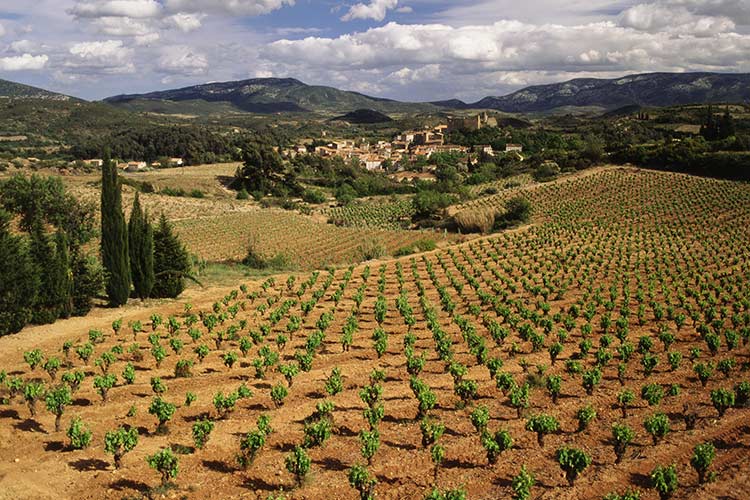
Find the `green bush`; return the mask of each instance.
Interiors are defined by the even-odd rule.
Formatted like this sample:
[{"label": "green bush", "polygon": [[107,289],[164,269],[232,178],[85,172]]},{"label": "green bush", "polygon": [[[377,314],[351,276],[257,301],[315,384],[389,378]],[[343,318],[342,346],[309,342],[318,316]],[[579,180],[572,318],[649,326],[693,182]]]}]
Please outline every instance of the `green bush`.
[{"label": "green bush", "polygon": [[122,465],[121,461],[123,456],[134,449],[138,441],[138,429],[121,426],[116,431],[110,431],[105,434],[105,452],[113,455],[115,468],[119,469]]},{"label": "green bush", "polygon": [[146,460],[149,466],[161,474],[161,485],[166,487],[169,483],[169,480],[176,477],[179,470],[178,465],[179,459],[172,451],[170,448],[164,448],[153,455],[147,456]]}]

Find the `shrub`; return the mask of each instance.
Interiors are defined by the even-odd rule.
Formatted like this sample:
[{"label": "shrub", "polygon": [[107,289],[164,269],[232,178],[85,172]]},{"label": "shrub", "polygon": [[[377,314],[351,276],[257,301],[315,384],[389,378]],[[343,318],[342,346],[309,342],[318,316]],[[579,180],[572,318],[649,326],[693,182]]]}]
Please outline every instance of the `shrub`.
[{"label": "shrub", "polygon": [[654,446],[670,432],[670,422],[668,416],[662,413],[657,413],[646,419],[643,424],[647,432],[652,435]]},{"label": "shrub", "polygon": [[500,230],[522,224],[529,220],[532,208],[530,202],[524,198],[520,197],[516,197],[508,200],[505,205],[505,212],[497,216],[495,220],[494,227],[495,230]]},{"label": "shrub", "polygon": [[274,403],[277,407],[281,407],[283,405],[284,401],[288,394],[288,390],[285,386],[281,384],[276,384],[271,390],[270,394],[272,399]]},{"label": "shrub", "polygon": [[208,419],[203,419],[194,423],[192,427],[192,435],[196,448],[203,449],[209,439],[210,435],[213,430],[215,425],[214,422]]},{"label": "shrub", "polygon": [[360,442],[360,450],[362,455],[371,466],[372,460],[380,445],[380,436],[377,428],[369,431],[364,430],[360,432],[359,436]]},{"label": "shrub", "polygon": [[504,451],[510,449],[513,445],[513,441],[511,435],[505,430],[499,430],[494,435],[487,432],[484,432],[481,437],[482,444],[485,449],[488,462],[491,465],[495,464],[500,454]]},{"label": "shrub", "polygon": [[301,486],[304,479],[310,469],[311,461],[304,448],[296,445],[293,450],[285,459],[285,466],[288,471],[295,476],[297,486]]},{"label": "shrub", "polygon": [[612,434],[614,450],[616,457],[615,463],[619,464],[626,453],[628,445],[632,442],[635,436],[634,431],[628,426],[624,424],[614,424],[612,427]]},{"label": "shrub", "polygon": [[236,392],[232,392],[225,396],[222,391],[220,391],[214,395],[213,403],[218,415],[219,419],[224,419],[235,409],[236,403],[239,398],[239,394]]},{"label": "shrub", "polygon": [[105,452],[113,455],[115,468],[119,469],[122,465],[121,461],[123,456],[134,449],[138,441],[138,429],[121,426],[117,430],[109,431],[105,434]]},{"label": "shrub", "polygon": [[596,411],[592,405],[588,404],[577,411],[576,416],[578,420],[578,432],[582,432],[587,429],[591,421],[595,419],[597,415]]},{"label": "shrub", "polygon": [[331,375],[327,379],[324,387],[326,392],[329,396],[334,396],[343,391],[343,381],[340,369],[337,367],[333,369]]},{"label": "shrub", "polygon": [[356,464],[349,469],[348,478],[350,485],[359,492],[360,500],[374,500],[374,489],[377,484],[377,480],[371,477],[369,473],[365,467],[358,464]]},{"label": "shrub", "polygon": [[91,442],[92,432],[83,422],[79,417],[74,417],[72,420],[66,433],[67,436],[70,440],[70,448],[77,450],[81,450],[87,448]]},{"label": "shrub", "polygon": [[157,396],[152,401],[148,410],[149,414],[154,415],[158,420],[158,425],[156,431],[157,433],[162,434],[167,433],[167,424],[172,418],[176,410],[176,406],[168,402]]},{"label": "shrub", "polygon": [[306,424],[304,427],[304,434],[303,447],[308,448],[322,446],[331,435],[332,431],[330,419],[321,419],[315,422]]},{"label": "shrub", "polygon": [[132,385],[135,381],[136,373],[134,365],[132,363],[128,362],[123,370],[122,377],[126,384]]},{"label": "shrub", "polygon": [[425,417],[420,423],[420,429],[422,436],[422,446],[425,448],[437,442],[443,434],[445,429],[444,425],[438,421]]},{"label": "shrub", "polygon": [[470,414],[470,419],[472,423],[478,434],[482,435],[485,433],[490,417],[488,408],[485,406],[479,406]]},{"label": "shrub", "polygon": [[731,408],[735,403],[735,396],[733,391],[726,389],[718,389],[716,390],[712,390],[710,394],[711,401],[714,407],[718,411],[719,418],[723,417],[727,409]]},{"label": "shrub", "polygon": [[513,479],[511,483],[511,486],[513,490],[513,496],[514,500],[528,500],[531,495],[531,489],[535,483],[535,479],[532,473],[528,472],[523,464],[520,471]]},{"label": "shrub", "polygon": [[526,430],[536,433],[539,446],[544,447],[544,435],[555,432],[559,430],[559,423],[555,417],[544,414],[539,414],[528,418],[525,426]]},{"label": "shrub", "polygon": [[663,398],[664,394],[663,388],[658,384],[649,384],[642,387],[641,394],[642,399],[646,400],[650,406],[654,406],[659,404]]},{"label": "shrub", "polygon": [[321,204],[327,202],[327,196],[321,191],[313,189],[308,189],[303,192],[302,197],[303,201],[307,203],[314,204]]},{"label": "shrub", "polygon": [[71,392],[69,387],[65,385],[62,385],[50,391],[46,396],[45,401],[47,410],[55,415],[55,432],[59,432],[60,428],[61,420],[65,407],[72,403]]},{"label": "shrub", "polygon": [[170,479],[176,477],[179,469],[178,466],[179,459],[172,451],[170,448],[164,448],[153,455],[147,456],[146,460],[149,466],[161,474],[161,486],[167,486]]},{"label": "shrub", "polygon": [[709,442],[695,445],[693,452],[693,455],[690,460],[691,466],[695,469],[698,474],[700,484],[706,482],[706,474],[715,457],[715,448],[713,444]]},{"label": "shrub", "polygon": [[659,495],[661,500],[668,500],[674,493],[678,486],[677,474],[675,465],[669,466],[658,466],[650,473],[651,486],[656,490]]},{"label": "shrub", "polygon": [[265,444],[267,435],[264,431],[259,430],[248,432],[240,442],[240,453],[237,457],[237,461],[244,469],[251,465],[258,453]]},{"label": "shrub", "polygon": [[556,459],[561,468],[565,473],[570,486],[572,487],[578,475],[590,465],[592,461],[591,457],[583,451],[575,448],[564,447],[557,449],[555,456]]}]

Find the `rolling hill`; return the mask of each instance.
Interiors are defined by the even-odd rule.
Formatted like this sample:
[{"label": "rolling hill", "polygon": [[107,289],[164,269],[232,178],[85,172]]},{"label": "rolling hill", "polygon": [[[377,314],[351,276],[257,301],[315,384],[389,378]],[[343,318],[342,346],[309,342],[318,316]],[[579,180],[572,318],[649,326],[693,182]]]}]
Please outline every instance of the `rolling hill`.
[{"label": "rolling hill", "polygon": [[367,108],[383,113],[406,113],[430,111],[438,108],[430,104],[404,103],[387,99],[370,97],[356,92],[344,91],[330,87],[306,85],[298,80],[290,78],[264,78],[232,82],[210,83],[178,89],[143,94],[114,96],[104,100],[111,104],[137,111],[149,111],[177,113],[184,109],[195,111],[201,109],[200,103],[220,104],[224,110],[232,109],[237,112],[246,112],[266,114],[289,112],[296,113],[317,112],[341,114]]},{"label": "rolling hill", "polygon": [[77,100],[69,96],[49,91],[35,87],[6,80],[0,79],[0,98],[31,99],[64,101]]}]

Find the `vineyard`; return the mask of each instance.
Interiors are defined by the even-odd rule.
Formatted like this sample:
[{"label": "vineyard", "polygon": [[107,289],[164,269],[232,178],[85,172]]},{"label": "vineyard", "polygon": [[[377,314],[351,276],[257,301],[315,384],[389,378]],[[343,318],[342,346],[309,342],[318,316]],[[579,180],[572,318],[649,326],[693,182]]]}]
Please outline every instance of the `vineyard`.
[{"label": "vineyard", "polygon": [[[506,190],[467,208],[500,207],[507,197],[521,195],[532,201],[532,226],[398,260],[270,278],[226,291],[213,301],[130,311],[124,318],[103,317],[85,329],[56,328],[48,335],[34,337],[34,330],[0,340],[0,396],[8,402],[0,407],[0,498],[141,498],[160,485],[188,498],[481,499],[513,498],[590,499],[744,498],[750,490],[748,412],[750,401],[750,185],[629,169],[602,169],[550,183]],[[264,212],[264,234],[270,242],[295,241],[293,249],[314,265],[357,246],[357,229],[317,234]],[[228,241],[248,238],[251,213],[181,222],[178,228],[189,245],[221,258]]]},{"label": "vineyard", "polygon": [[389,230],[341,227],[316,222],[307,217],[286,211],[271,209],[260,209],[239,214],[182,220],[176,222],[175,227],[182,240],[191,252],[208,261],[241,261],[247,254],[249,241],[257,241],[262,252],[269,256],[281,253],[289,257],[302,269],[313,269],[363,260],[362,253],[373,244],[379,246],[390,255],[402,248],[413,246],[426,237],[436,241],[456,241],[460,239],[457,235],[426,231]]},{"label": "vineyard", "polygon": [[325,209],[321,212],[328,218],[329,222],[339,226],[366,228],[374,228],[394,230],[408,228],[411,224],[411,220],[415,212],[411,199],[405,198],[397,199],[393,201],[386,198],[363,201],[356,201],[344,206]]}]

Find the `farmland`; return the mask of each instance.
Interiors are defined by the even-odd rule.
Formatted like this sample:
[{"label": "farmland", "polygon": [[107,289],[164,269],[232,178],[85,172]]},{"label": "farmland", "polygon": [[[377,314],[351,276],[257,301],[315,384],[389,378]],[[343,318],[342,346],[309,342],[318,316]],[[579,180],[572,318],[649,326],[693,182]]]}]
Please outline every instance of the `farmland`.
[{"label": "farmland", "polygon": [[[179,458],[175,495],[200,498],[266,498],[283,488],[289,498],[357,498],[347,478],[352,465],[364,465],[378,499],[424,498],[436,484],[440,490],[463,488],[470,499],[511,498],[522,466],[534,477],[530,498],[597,499],[636,488],[644,499],[658,499],[649,477],[657,466],[673,466],[678,481],[671,498],[739,498],[750,489],[748,417],[750,342],[750,185],[626,168],[600,168],[547,183],[509,188],[456,209],[497,210],[509,197],[522,196],[532,203],[531,225],[410,257],[278,276],[227,289],[194,292],[182,302],[103,312],[85,320],[70,320],[0,339],[1,396],[9,400],[0,409],[0,498],[139,498],[160,482],[145,458],[168,448]],[[319,234],[258,208],[235,213],[179,220],[176,227],[189,247],[217,259],[241,257],[241,243],[263,216],[263,235],[274,252],[286,245],[312,269],[334,263],[327,256],[348,254],[365,236],[362,230],[328,227]],[[47,410],[42,392],[56,388],[66,373],[81,373],[55,431],[55,413]],[[105,451],[105,435],[121,426],[137,430],[137,443],[115,470],[112,454]],[[691,463],[696,445],[711,443],[716,453],[703,484]],[[72,450],[66,432],[75,416],[92,431],[90,446]],[[390,248],[405,244],[398,231],[376,233]],[[577,455],[580,473],[565,475],[558,462]],[[300,471],[300,456],[310,457],[309,470],[298,486],[289,469]]]}]

